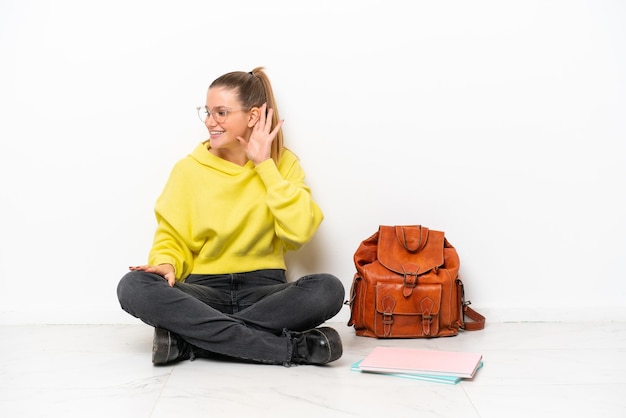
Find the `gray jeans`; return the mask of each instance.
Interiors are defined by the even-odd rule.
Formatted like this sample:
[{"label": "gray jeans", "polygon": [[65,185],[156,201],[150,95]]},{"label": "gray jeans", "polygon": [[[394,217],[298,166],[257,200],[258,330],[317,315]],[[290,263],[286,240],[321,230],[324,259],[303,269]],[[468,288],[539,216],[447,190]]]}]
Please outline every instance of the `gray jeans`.
[{"label": "gray jeans", "polygon": [[239,359],[270,364],[284,364],[290,361],[292,353],[292,333],[304,331],[318,326],[338,313],[343,304],[345,290],[340,280],[330,274],[317,274],[305,276],[293,282],[287,282],[284,270],[261,270],[252,272],[218,275],[190,275],[184,283],[177,282],[173,288],[159,275],[139,271],[129,272],[121,280],[116,291],[122,309],[152,326],[166,329],[177,334],[192,345],[207,351]]}]

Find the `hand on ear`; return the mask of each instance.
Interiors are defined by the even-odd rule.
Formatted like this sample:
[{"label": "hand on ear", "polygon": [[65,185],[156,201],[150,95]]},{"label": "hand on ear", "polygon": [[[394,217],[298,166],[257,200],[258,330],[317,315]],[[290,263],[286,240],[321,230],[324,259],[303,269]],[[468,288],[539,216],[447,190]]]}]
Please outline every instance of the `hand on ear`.
[{"label": "hand on ear", "polygon": [[275,127],[271,130],[273,112],[272,108],[267,109],[267,103],[265,103],[259,108],[253,108],[252,114],[257,114],[256,122],[252,123],[255,119],[251,117],[252,131],[248,140],[239,136],[237,138],[244,149],[249,160],[257,165],[271,157],[271,147],[272,143],[282,126],[284,121],[280,120]]}]

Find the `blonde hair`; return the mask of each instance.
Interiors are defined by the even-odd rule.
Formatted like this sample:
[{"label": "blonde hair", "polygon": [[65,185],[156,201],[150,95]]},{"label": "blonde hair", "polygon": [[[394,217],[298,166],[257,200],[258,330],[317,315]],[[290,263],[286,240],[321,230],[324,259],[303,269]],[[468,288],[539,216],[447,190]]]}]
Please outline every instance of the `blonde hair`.
[{"label": "blonde hair", "polygon": [[[260,107],[267,102],[267,109],[273,108],[273,114],[271,122],[271,130],[277,125],[280,119],[272,87],[269,79],[263,67],[257,67],[249,72],[238,71],[228,73],[221,76],[212,82],[209,88],[220,87],[235,91],[243,108],[248,110],[254,107]],[[272,144],[271,157],[277,164],[284,148],[282,127],[278,132]]]}]

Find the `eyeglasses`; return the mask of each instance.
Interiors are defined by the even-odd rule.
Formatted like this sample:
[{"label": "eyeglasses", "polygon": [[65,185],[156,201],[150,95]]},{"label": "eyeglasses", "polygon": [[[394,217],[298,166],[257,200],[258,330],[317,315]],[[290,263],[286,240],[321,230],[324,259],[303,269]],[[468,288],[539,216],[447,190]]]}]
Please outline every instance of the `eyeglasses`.
[{"label": "eyeglasses", "polygon": [[209,109],[205,106],[199,106],[195,108],[197,109],[198,116],[203,123],[205,123],[207,119],[212,116],[217,123],[221,123],[225,122],[229,114],[229,113],[239,111],[246,110],[244,109],[231,109],[226,107],[220,106]]}]

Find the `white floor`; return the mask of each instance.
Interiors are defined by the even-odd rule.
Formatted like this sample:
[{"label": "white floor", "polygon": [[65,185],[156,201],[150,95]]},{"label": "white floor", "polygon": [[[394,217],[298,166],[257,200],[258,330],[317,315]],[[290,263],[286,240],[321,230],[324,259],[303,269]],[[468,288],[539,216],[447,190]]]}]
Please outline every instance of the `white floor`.
[{"label": "white floor", "polygon": [[[626,417],[626,323],[488,323],[484,330],[463,333],[456,337],[427,340],[378,340],[355,336],[353,330],[342,323],[332,324],[344,336],[344,357],[326,367],[306,366],[291,367],[244,364],[202,359],[156,368],[151,363],[152,329],[144,325],[58,326],[0,326],[0,417],[130,417],[134,418],[193,417],[454,417]],[[484,365],[473,380],[451,385],[418,381],[350,371],[351,364],[361,359],[377,345],[480,352],[484,354]]]}]

